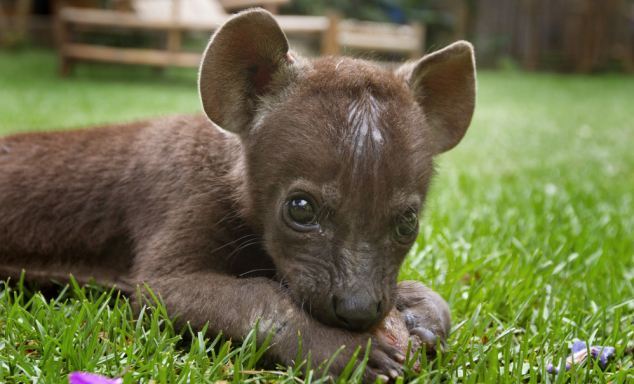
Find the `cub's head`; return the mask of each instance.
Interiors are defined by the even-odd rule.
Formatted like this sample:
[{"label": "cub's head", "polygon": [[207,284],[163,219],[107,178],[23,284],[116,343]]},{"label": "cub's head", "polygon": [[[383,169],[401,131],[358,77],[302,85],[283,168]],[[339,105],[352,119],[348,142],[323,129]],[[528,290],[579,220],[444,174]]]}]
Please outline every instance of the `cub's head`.
[{"label": "cub's head", "polygon": [[418,234],[418,219],[433,172],[433,157],[457,145],[464,135],[472,117],[475,97],[475,76],[472,46],[465,42],[459,42],[392,71],[365,61],[346,58],[325,58],[307,61],[290,53],[286,37],[272,16],[265,11],[251,10],[234,16],[212,37],[200,68],[200,91],[203,107],[209,118],[223,128],[240,136],[246,156],[251,216],[263,235],[265,247],[296,301],[322,322],[355,330],[367,329],[381,319],[391,308],[399,267]]}]

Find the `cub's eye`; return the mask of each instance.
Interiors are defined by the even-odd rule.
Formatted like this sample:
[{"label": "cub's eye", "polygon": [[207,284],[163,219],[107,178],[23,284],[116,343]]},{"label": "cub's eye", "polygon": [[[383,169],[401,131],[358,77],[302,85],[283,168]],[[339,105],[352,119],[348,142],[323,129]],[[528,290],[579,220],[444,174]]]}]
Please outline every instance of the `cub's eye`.
[{"label": "cub's eye", "polygon": [[409,210],[403,214],[397,219],[395,227],[395,234],[398,241],[404,243],[408,243],[414,240],[418,233],[418,217],[417,213],[413,210]]},{"label": "cub's eye", "polygon": [[288,225],[292,228],[299,231],[307,231],[313,229],[317,226],[317,210],[313,201],[310,197],[303,195],[296,195],[289,198],[285,204],[284,213],[284,217]]}]

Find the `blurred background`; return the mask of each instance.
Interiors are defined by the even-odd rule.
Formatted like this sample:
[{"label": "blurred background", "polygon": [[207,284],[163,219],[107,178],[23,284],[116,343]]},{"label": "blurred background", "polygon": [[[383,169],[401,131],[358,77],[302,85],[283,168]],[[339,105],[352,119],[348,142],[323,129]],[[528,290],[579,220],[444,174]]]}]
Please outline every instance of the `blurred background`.
[{"label": "blurred background", "polygon": [[171,66],[196,67],[198,59],[197,55],[203,48],[210,32],[232,12],[252,6],[262,6],[279,15],[282,26],[301,52],[307,54],[345,54],[389,60],[414,57],[458,39],[468,39],[476,45],[479,67],[590,73],[610,71],[632,72],[634,44],[634,0],[626,0],[317,0],[0,0],[0,48],[6,50],[35,46],[54,48],[60,52],[62,73],[68,73],[75,62],[84,60],[142,64],[160,67]]}]

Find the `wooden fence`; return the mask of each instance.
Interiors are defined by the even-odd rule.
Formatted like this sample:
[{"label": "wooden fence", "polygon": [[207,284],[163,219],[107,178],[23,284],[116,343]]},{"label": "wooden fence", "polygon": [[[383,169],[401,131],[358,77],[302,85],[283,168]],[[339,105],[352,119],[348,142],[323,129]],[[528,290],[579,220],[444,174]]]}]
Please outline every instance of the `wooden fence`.
[{"label": "wooden fence", "polygon": [[[430,39],[428,46],[437,47],[457,38],[467,38],[475,43],[480,66],[497,66],[503,58],[510,58],[524,69],[533,70],[549,69],[580,72],[589,72],[597,70],[623,70],[634,72],[634,0],[444,0],[434,4],[453,21],[452,29],[438,28],[431,23],[428,27]],[[0,22],[0,47],[3,39],[18,39],[25,34],[26,25],[19,17],[10,23],[11,16],[20,15],[25,8],[24,4],[46,1],[53,5],[61,0],[0,0]],[[63,0],[76,5],[89,4],[106,0]],[[129,0],[107,0],[117,4],[124,4]],[[50,32],[41,35],[50,37]]]},{"label": "wooden fence", "polygon": [[594,70],[609,69],[633,71],[634,29],[634,1],[630,0],[476,0],[474,1],[462,1],[463,9],[469,15],[460,19],[467,25],[458,26],[455,30],[462,30],[475,42],[478,49],[480,62],[484,65],[494,65],[502,57],[508,57],[516,60],[524,68],[529,70],[542,69],[554,69],[581,72],[589,72]]}]

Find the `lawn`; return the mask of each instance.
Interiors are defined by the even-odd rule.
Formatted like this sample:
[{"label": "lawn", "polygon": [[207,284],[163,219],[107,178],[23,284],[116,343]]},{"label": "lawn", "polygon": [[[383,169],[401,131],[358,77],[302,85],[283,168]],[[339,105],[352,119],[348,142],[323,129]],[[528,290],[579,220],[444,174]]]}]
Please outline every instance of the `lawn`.
[{"label": "lawn", "polygon": [[[617,75],[586,76],[484,72],[479,75],[479,96],[474,121],[464,141],[453,151],[438,158],[438,172],[421,225],[420,235],[402,270],[401,278],[425,281],[447,299],[452,308],[454,323],[448,351],[433,362],[424,361],[420,375],[410,371],[407,380],[478,383],[483,382],[634,382],[634,78]],[[125,383],[176,383],[264,381],[315,382],[320,380],[313,375],[298,377],[301,370],[281,367],[276,371],[261,372],[256,362],[262,351],[249,339],[242,344],[221,339],[208,340],[199,333],[175,333],[161,305],[134,317],[124,296],[94,287],[70,287],[47,299],[24,288],[0,288],[0,382],[13,383],[31,382],[64,383],[69,371],[86,370],[123,378]],[[47,52],[29,50],[16,54],[0,52],[0,133],[73,127],[199,110],[194,71],[168,71],[162,74],[146,68],[81,66],[75,78],[58,79],[54,55]],[[616,346],[616,356],[604,371],[592,364],[554,376],[545,372],[549,362],[559,363],[576,337],[597,345]]]}]

